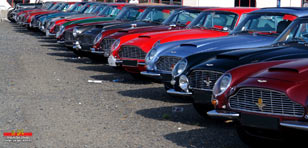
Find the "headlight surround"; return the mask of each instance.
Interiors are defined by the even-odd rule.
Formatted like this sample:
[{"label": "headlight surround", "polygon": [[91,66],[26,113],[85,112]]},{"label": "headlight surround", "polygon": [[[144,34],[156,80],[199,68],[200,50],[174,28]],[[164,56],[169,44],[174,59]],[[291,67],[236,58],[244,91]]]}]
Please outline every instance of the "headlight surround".
[{"label": "headlight surround", "polygon": [[114,41],[111,47],[111,52],[112,52],[118,48],[120,44],[120,39],[118,39]]},{"label": "headlight surround", "polygon": [[188,63],[186,59],[182,59],[182,60],[178,62],[175,66],[172,71],[172,76],[175,77],[176,77],[182,74],[185,70],[187,66],[187,62]]},{"label": "headlight surround", "polygon": [[189,80],[186,75],[181,75],[179,79],[179,87],[186,92],[188,92]]},{"label": "headlight surround", "polygon": [[66,28],[62,25],[61,24],[60,29],[56,34],[56,38],[58,38],[64,33],[65,29]]},{"label": "headlight surround", "polygon": [[101,41],[102,37],[102,32],[98,34],[95,38],[93,42],[93,45],[95,45],[99,42]]},{"label": "headlight surround", "polygon": [[155,48],[153,48],[149,51],[151,52],[147,52],[149,53],[147,54],[145,59],[146,63],[148,63],[153,59],[157,52],[157,49]]},{"label": "headlight surround", "polygon": [[216,82],[213,88],[213,93],[215,97],[216,97],[222,94],[227,90],[230,85],[232,81],[232,75],[229,73],[225,73],[227,74],[222,75]]}]

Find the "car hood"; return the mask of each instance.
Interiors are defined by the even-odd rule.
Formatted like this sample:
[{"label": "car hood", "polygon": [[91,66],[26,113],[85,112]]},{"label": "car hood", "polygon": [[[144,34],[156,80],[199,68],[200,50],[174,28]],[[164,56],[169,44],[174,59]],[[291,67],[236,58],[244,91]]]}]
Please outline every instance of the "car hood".
[{"label": "car hood", "polygon": [[284,63],[277,65],[272,66],[262,71],[251,76],[249,77],[256,78],[263,78],[281,80],[295,82],[295,83],[306,82],[308,77],[308,59],[298,59],[300,60],[295,60],[293,61]]},{"label": "car hood", "polygon": [[[256,63],[268,61],[281,60],[294,59],[303,58],[307,58],[308,56],[308,49],[303,45],[294,45],[289,45],[277,47],[270,47],[256,48],[237,50],[233,50],[221,53],[216,55],[216,57],[205,61],[191,68],[194,69],[204,69],[225,72],[233,68],[243,65],[252,63]],[[297,69],[300,70],[302,69]]]},{"label": "car hood", "polygon": [[203,52],[208,52],[220,50],[228,50],[233,49],[250,48],[259,47],[271,45],[275,39],[277,37],[275,36],[269,36],[249,35],[228,35],[230,36],[216,38],[206,39],[201,39],[183,43],[173,48],[168,49],[162,52],[161,54],[165,56],[172,56],[185,57],[196,53]]},{"label": "car hood", "polygon": [[136,24],[136,27],[153,26],[156,26],[160,24],[156,23],[147,22],[139,21],[131,21],[133,22],[129,22],[113,25],[106,26],[102,29],[108,30],[112,29],[127,28],[131,28],[133,23],[135,26]]}]

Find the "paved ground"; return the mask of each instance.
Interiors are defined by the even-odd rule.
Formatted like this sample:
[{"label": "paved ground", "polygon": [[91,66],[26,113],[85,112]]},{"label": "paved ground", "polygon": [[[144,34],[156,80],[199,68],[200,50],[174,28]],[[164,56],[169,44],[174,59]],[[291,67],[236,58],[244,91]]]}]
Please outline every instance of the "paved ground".
[{"label": "paved ground", "polygon": [[[240,148],[246,146],[239,140],[233,125],[219,121],[204,119],[197,114],[188,100],[172,98],[164,93],[162,85],[133,79],[130,75],[102,64],[92,63],[88,58],[78,58],[72,53],[36,32],[32,32],[11,23],[1,22],[0,27],[0,130],[0,147],[129,147],[144,148],[151,147],[195,147],[218,148]],[[17,129],[22,129],[26,132],[33,132],[32,142],[9,142],[3,137],[2,132],[10,132]],[[103,84],[88,83],[88,80],[102,80]],[[183,112],[172,112],[176,107],[183,108]]]}]

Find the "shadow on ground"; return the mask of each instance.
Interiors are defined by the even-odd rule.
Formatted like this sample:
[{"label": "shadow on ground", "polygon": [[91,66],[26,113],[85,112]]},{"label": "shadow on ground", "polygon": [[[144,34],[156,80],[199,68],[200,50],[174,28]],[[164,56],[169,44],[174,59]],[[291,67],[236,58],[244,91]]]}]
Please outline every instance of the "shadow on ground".
[{"label": "shadow on ground", "polygon": [[165,94],[165,89],[162,87],[157,87],[155,88],[152,87],[150,88],[137,89],[131,90],[119,91],[118,93],[122,95],[123,96],[136,98],[145,99],[156,100],[166,102],[176,102],[187,103],[191,103],[192,100],[188,98],[178,98],[169,96],[166,92]]}]

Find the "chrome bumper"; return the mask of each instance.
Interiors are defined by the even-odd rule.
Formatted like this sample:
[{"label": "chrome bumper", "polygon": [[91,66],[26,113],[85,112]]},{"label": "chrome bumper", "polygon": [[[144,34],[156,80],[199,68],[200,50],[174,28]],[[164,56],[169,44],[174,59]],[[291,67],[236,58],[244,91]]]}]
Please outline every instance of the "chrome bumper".
[{"label": "chrome bumper", "polygon": [[104,51],[96,51],[95,48],[90,48],[91,53],[100,54],[104,54]]},{"label": "chrome bumper", "polygon": [[213,117],[218,117],[232,119],[236,119],[240,116],[239,113],[232,112],[223,110],[210,110],[212,111],[208,111],[207,114],[208,116]]},{"label": "chrome bumper", "polygon": [[57,34],[50,33],[48,29],[46,32],[46,37],[55,37],[56,35]]},{"label": "chrome bumper", "polygon": [[190,92],[183,92],[177,91],[173,89],[171,89],[167,90],[168,95],[169,94],[176,95],[186,96],[190,96],[193,94]]},{"label": "chrome bumper", "polygon": [[59,44],[64,44],[66,42],[64,41],[60,41],[60,40],[56,42]]},{"label": "chrome bumper", "polygon": [[153,77],[160,77],[161,76],[160,73],[149,72],[147,71],[143,71],[139,73],[142,75]]},{"label": "chrome bumper", "polygon": [[280,122],[280,126],[291,128],[297,129],[300,130],[308,131],[308,122],[294,121],[290,121],[286,120],[288,121],[282,121]]}]

